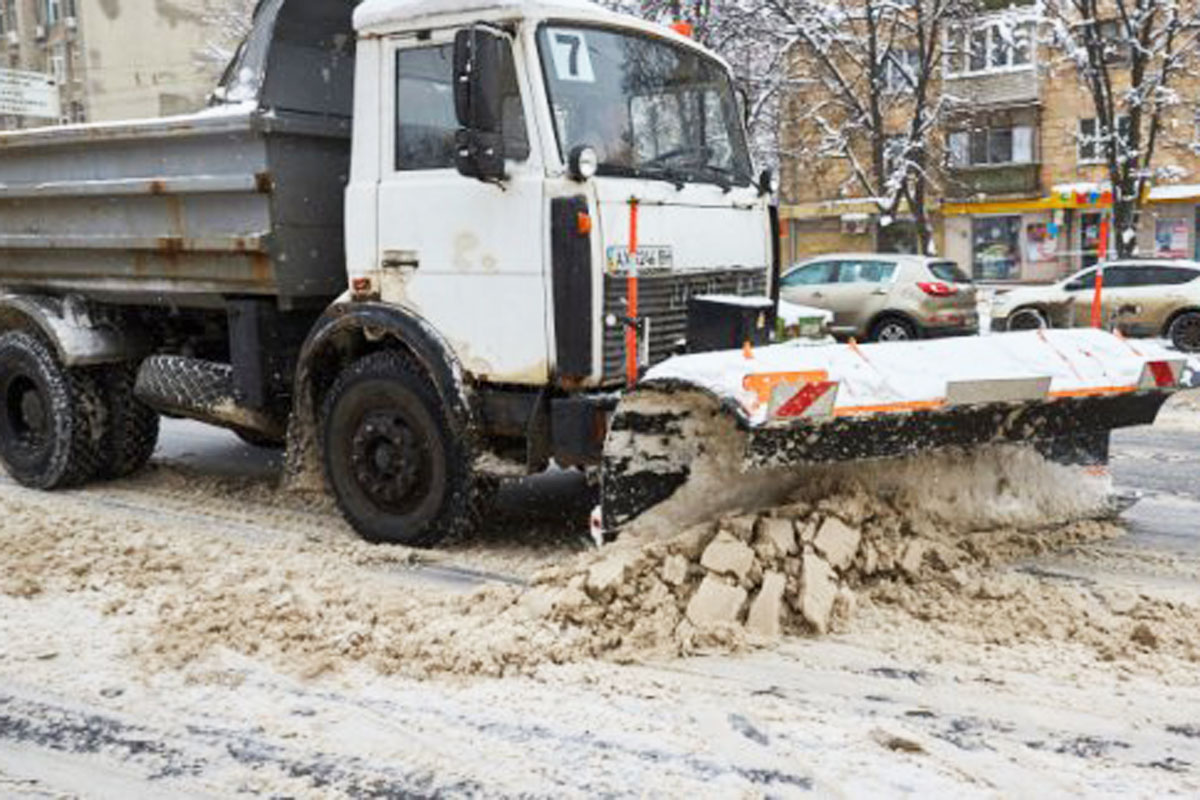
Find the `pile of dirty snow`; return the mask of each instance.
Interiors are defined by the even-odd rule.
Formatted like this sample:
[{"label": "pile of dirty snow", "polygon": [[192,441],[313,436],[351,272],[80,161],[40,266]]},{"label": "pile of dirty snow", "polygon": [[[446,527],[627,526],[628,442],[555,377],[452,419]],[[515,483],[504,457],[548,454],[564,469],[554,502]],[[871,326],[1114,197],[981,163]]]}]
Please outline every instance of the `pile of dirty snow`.
[{"label": "pile of dirty snow", "polygon": [[1104,519],[1108,480],[1104,475],[1065,471],[1017,449],[824,471],[772,505],[724,514],[663,534],[662,523],[628,531],[615,544],[581,554],[564,551],[557,563],[533,572],[527,583],[491,583],[467,594],[404,577],[423,564],[411,551],[301,533],[289,539],[243,532],[226,535],[188,514],[155,518],[111,502],[62,506],[53,497],[22,491],[0,495],[0,552],[5,553],[0,592],[20,602],[40,603],[65,594],[79,597],[122,625],[131,656],[150,669],[183,669],[203,676],[209,661],[227,651],[257,658],[306,677],[362,665],[384,674],[503,675],[534,672],[540,665],[594,659],[625,662],[768,645],[778,637],[881,626],[912,639],[898,620],[956,628],[956,640],[1008,641],[1039,637],[1083,642],[1112,657],[1149,650],[1200,662],[1200,608],[1189,601],[1098,593],[1086,587],[1054,585],[1008,566],[1028,557],[1116,536],[1121,528]]},{"label": "pile of dirty snow", "polygon": [[[319,674],[351,661],[365,663],[384,673],[501,675],[530,672],[542,664],[598,658],[622,662],[763,645],[782,635],[816,635],[848,627],[859,602],[893,604],[926,619],[934,616],[925,601],[956,609],[973,599],[1014,596],[989,569],[1023,557],[1119,535],[1120,528],[1110,522],[1044,514],[1100,513],[1104,494],[1088,480],[1054,483],[1060,469],[1012,450],[983,457],[984,467],[968,471],[952,456],[943,458],[943,475],[936,477],[931,465],[916,463],[844,482],[839,490],[813,483],[785,504],[758,511],[721,516],[665,538],[632,532],[601,550],[572,557],[536,572],[527,586],[492,584],[470,594],[415,597],[410,593],[382,594],[325,564],[301,592],[294,567],[259,564],[254,572],[195,584],[183,598],[161,606],[151,655],[180,667],[219,647],[267,657],[308,674]],[[1022,491],[1015,473],[1042,485],[1040,491]],[[989,506],[975,482],[990,483],[994,502]],[[1038,527],[1017,527],[1035,511],[1042,515]]]}]

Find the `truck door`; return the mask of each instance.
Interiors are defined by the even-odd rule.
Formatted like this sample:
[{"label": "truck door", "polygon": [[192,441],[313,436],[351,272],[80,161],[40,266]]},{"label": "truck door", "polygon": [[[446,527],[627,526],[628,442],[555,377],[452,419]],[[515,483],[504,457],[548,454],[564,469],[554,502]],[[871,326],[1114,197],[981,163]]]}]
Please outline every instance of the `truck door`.
[{"label": "truck door", "polygon": [[527,126],[528,84],[509,40],[501,78],[505,88],[502,117],[508,177],[501,183],[487,183],[461,175],[456,168],[455,136],[458,126],[453,99],[454,29],[417,36],[398,37],[389,43],[381,68],[383,126],[378,207],[378,265],[382,300],[403,306],[423,318],[450,344],[467,372],[484,381],[539,385],[548,381],[547,313],[543,264],[542,166],[538,148],[529,146],[533,129]]}]

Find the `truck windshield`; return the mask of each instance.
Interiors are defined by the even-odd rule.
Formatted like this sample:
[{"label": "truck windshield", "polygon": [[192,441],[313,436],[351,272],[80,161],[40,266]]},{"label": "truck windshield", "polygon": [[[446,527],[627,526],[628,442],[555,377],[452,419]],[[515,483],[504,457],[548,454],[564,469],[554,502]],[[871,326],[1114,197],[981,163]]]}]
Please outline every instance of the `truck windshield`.
[{"label": "truck windshield", "polygon": [[750,184],[752,168],[729,76],[719,63],[687,48],[647,36],[591,27],[544,25],[539,32],[539,47],[559,143],[565,156],[578,146],[592,146],[599,157],[599,174],[657,178],[677,182],[708,182],[726,186]]}]

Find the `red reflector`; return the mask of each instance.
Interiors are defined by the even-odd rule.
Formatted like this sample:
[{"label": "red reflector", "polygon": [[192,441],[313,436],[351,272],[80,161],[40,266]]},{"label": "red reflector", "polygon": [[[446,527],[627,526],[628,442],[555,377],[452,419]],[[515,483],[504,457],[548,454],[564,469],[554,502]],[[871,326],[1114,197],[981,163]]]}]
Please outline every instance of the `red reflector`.
[{"label": "red reflector", "polygon": [[776,416],[780,418],[788,418],[799,417],[836,385],[834,382],[824,381],[823,382],[809,383],[800,388],[794,396],[776,410]]},{"label": "red reflector", "polygon": [[959,290],[956,286],[951,285],[941,282],[918,282],[918,287],[929,295],[939,297],[952,296],[957,294]]},{"label": "red reflector", "polygon": [[592,232],[593,226],[592,219],[588,213],[584,212],[579,212],[577,215],[577,233],[582,236],[588,235]]},{"label": "red reflector", "polygon": [[1162,361],[1155,361],[1147,363],[1157,387],[1171,387],[1175,385],[1176,381],[1174,373],[1169,363]]},{"label": "red reflector", "polygon": [[370,291],[371,285],[371,280],[367,277],[354,277],[351,282],[351,288],[356,293],[366,293]]},{"label": "red reflector", "polygon": [[673,31],[683,36],[690,38],[693,36],[694,30],[692,24],[682,21],[678,21],[671,24],[670,27]]}]

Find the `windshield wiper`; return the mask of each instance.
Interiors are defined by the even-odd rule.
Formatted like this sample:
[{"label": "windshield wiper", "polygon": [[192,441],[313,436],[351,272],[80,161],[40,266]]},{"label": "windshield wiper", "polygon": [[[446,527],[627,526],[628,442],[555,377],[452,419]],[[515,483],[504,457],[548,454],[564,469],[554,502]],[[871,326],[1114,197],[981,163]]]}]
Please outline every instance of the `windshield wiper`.
[{"label": "windshield wiper", "polygon": [[648,168],[642,167],[634,170],[634,176],[667,181],[673,184],[676,190],[681,190],[685,185],[689,177],[686,173],[664,167],[660,167]]},{"label": "windshield wiper", "polygon": [[731,170],[715,165],[707,164],[697,165],[697,169],[707,173],[714,183],[722,189],[723,193],[728,193],[732,190],[733,184],[731,179],[735,173]]}]

